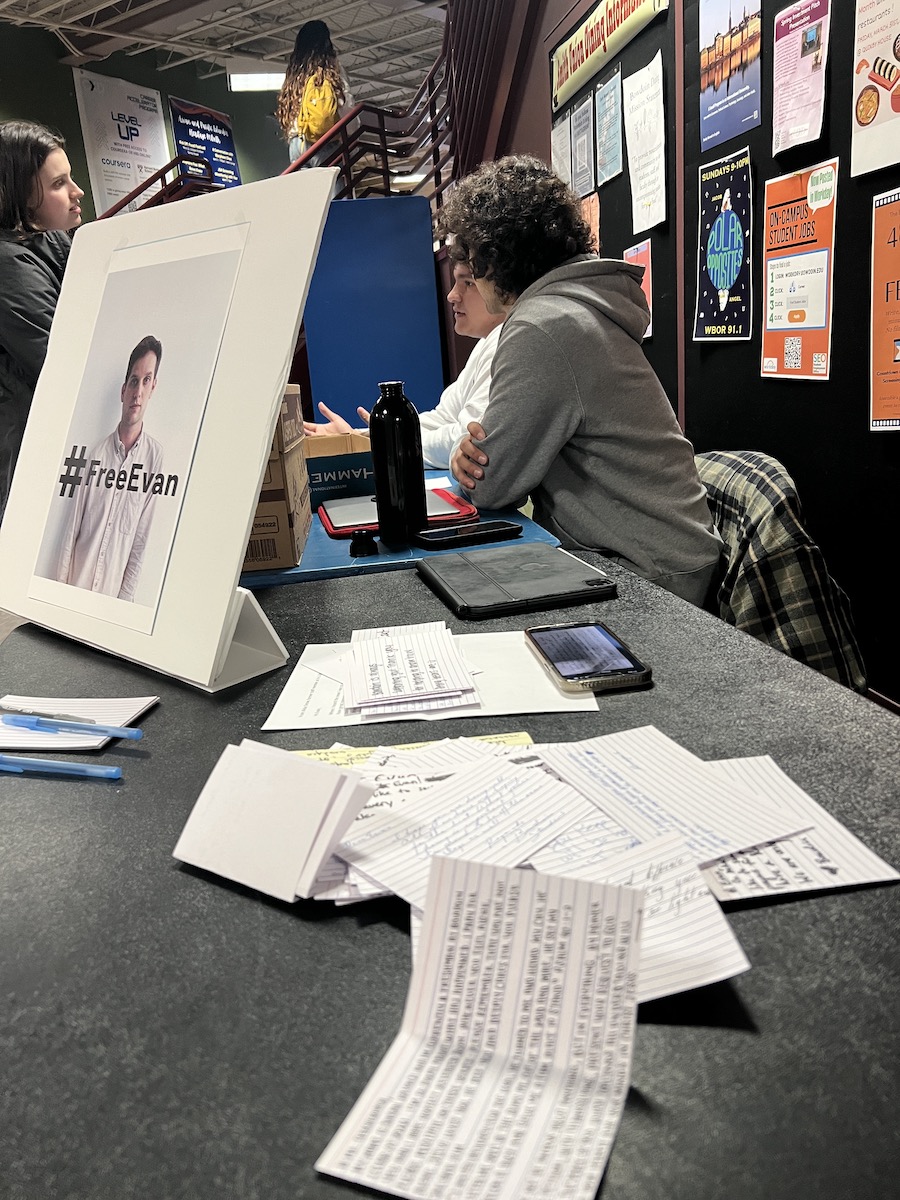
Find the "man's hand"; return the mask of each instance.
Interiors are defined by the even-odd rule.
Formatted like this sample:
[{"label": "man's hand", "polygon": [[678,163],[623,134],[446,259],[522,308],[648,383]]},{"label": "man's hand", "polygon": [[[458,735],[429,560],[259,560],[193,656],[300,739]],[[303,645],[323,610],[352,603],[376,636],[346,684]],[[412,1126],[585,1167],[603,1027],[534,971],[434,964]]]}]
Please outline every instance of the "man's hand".
[{"label": "man's hand", "polygon": [[[336,434],[346,434],[354,431],[346,420],[328,408],[324,403],[320,402],[317,406],[320,412],[326,419],[326,423],[313,423],[304,421],[304,432],[309,436]],[[362,414],[365,410],[357,410]]]},{"label": "man's hand", "polygon": [[482,440],[487,436],[479,422],[472,422],[467,426],[468,431],[452,455],[450,464],[451,472],[463,488],[473,491],[478,481],[484,477],[484,468],[488,463],[488,457],[482,449],[474,444],[476,440]]},{"label": "man's hand", "polygon": [[370,411],[361,406],[357,408],[357,412],[360,417],[364,423],[368,426],[370,418]]}]

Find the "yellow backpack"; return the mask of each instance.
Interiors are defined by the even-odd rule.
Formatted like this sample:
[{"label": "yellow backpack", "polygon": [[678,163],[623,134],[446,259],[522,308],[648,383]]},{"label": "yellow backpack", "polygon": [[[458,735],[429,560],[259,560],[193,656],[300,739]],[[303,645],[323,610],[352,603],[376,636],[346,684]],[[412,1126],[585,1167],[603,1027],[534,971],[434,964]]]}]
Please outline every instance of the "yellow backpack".
[{"label": "yellow backpack", "polygon": [[326,133],[338,121],[338,106],[336,94],[331,82],[321,68],[316,72],[309,76],[304,86],[300,108],[296,118],[296,134],[311,145]]}]

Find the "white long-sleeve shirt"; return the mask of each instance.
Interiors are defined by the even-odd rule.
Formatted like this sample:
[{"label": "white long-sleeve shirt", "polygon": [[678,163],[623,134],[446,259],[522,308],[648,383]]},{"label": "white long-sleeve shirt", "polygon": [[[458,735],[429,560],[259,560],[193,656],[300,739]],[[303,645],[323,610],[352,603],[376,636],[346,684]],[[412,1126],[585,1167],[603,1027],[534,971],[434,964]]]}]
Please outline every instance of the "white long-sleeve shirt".
[{"label": "white long-sleeve shirt", "polygon": [[502,326],[498,326],[485,337],[479,340],[456,380],[444,390],[436,407],[420,414],[420,423],[423,457],[426,466],[447,468],[453,450],[467,431],[468,424],[474,420],[480,423],[488,402],[490,386],[491,366]]},{"label": "white long-sleeve shirt", "polygon": [[132,601],[140,574],[158,491],[157,480],[163,470],[163,453],[160,444],[143,431],[131,449],[126,452],[116,430],[90,452],[61,551],[56,579],[74,586]]}]

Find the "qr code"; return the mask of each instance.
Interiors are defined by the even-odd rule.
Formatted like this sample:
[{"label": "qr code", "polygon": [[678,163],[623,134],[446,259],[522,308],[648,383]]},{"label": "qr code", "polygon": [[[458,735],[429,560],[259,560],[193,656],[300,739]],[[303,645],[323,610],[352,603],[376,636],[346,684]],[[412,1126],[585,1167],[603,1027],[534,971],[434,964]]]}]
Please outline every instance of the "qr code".
[{"label": "qr code", "polygon": [[812,365],[813,374],[825,374],[827,369],[827,357],[825,353],[814,353],[812,357],[813,360]]},{"label": "qr code", "polygon": [[801,366],[802,337],[786,337],[784,344],[784,365],[785,369],[794,369],[799,370]]}]

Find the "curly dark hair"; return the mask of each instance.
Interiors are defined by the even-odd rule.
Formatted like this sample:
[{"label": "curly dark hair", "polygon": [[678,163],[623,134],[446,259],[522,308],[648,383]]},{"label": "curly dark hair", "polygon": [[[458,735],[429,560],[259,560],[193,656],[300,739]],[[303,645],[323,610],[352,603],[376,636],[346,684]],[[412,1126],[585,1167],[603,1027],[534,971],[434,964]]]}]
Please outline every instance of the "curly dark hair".
[{"label": "curly dark hair", "polygon": [[[34,209],[43,202],[43,194],[39,174],[47,158],[54,150],[65,150],[65,141],[60,134],[40,124],[19,120],[10,120],[0,123],[0,229],[22,236],[36,232],[38,228],[33,221]],[[32,197],[36,187],[37,191],[37,202],[32,205]]]},{"label": "curly dark hair", "polygon": [[329,26],[322,20],[311,20],[302,25],[296,35],[294,49],[287,65],[284,83],[279,93],[275,115],[285,139],[289,141],[295,132],[294,123],[301,104],[304,88],[308,77],[317,72],[328,78],[332,85],[339,107],[344,103],[346,98],[336,50],[331,40]]},{"label": "curly dark hair", "polygon": [[505,303],[516,297],[539,278],[572,257],[595,250],[593,235],[581,214],[580,202],[570,188],[544,163],[531,155],[513,155],[483,164],[457,184],[436,217],[437,236],[449,239],[448,252],[452,260],[469,263],[474,277],[490,280]]}]

